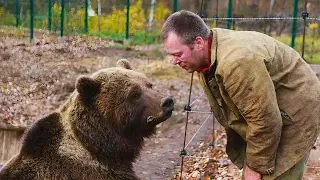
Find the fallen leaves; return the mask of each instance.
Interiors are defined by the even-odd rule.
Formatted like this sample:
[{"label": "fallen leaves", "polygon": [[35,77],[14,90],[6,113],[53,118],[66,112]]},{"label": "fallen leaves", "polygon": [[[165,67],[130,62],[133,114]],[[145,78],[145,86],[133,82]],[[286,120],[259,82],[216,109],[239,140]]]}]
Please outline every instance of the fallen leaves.
[{"label": "fallen leaves", "polygon": [[[66,99],[70,93],[74,90],[74,85],[76,77],[81,74],[86,74],[101,68],[102,65],[105,65],[102,58],[95,61],[95,64],[86,64],[81,61],[84,58],[91,57],[93,54],[96,59],[99,53],[91,53],[102,46],[104,48],[113,43],[107,40],[99,40],[94,37],[85,39],[79,36],[73,36],[62,38],[54,36],[42,36],[38,39],[35,39],[32,43],[28,43],[28,38],[23,38],[13,37],[8,30],[0,29],[0,64],[1,68],[0,75],[0,122],[10,125],[20,127],[30,126],[34,121],[58,108]],[[48,38],[56,37],[57,41],[49,41]]]},{"label": "fallen leaves", "polygon": [[[235,166],[231,162],[227,156],[225,151],[226,141],[226,137],[225,133],[222,128],[218,130],[215,130],[215,136],[217,137],[215,143],[215,147],[212,146],[211,140],[205,143],[200,143],[199,147],[196,148],[191,156],[184,156],[184,164],[183,168],[182,179],[193,180],[207,179],[208,180],[215,179],[220,180],[241,179],[241,171]],[[176,171],[172,179],[177,180],[175,179],[180,179],[181,173],[177,168]]]}]

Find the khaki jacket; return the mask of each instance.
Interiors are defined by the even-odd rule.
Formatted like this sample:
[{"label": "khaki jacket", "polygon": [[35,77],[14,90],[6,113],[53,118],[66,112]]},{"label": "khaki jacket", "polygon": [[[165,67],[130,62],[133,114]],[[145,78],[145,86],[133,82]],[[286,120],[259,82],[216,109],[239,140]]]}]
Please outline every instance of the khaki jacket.
[{"label": "khaki jacket", "polygon": [[245,162],[252,169],[264,175],[271,175],[270,179],[277,177],[298,162],[313,146],[319,133],[320,101],[320,82],[309,66],[296,51],[280,42],[266,35],[257,32],[237,31],[215,28],[213,34],[211,53],[212,64],[207,72],[199,73],[199,79],[209,100],[212,110],[216,118],[226,130],[227,136],[227,153],[232,162],[242,169]]}]

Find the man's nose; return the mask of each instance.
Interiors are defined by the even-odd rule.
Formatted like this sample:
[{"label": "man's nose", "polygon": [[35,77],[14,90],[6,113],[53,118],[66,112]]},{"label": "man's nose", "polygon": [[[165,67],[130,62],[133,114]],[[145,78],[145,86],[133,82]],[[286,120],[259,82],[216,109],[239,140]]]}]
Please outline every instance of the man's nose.
[{"label": "man's nose", "polygon": [[179,64],[180,62],[179,58],[177,57],[173,57],[172,59],[172,63],[175,65]]}]

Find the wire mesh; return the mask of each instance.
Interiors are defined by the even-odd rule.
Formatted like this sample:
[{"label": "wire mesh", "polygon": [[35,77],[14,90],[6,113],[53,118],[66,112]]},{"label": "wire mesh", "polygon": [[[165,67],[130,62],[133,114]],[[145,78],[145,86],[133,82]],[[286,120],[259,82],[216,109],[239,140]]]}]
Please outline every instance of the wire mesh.
[{"label": "wire mesh", "polygon": [[[319,37],[320,31],[320,18],[319,5],[313,0],[308,0],[309,6],[299,3],[299,11],[297,17],[293,17],[292,11],[293,3],[285,2],[280,3],[276,2],[272,7],[263,3],[262,1],[258,4],[247,4],[243,6],[232,4],[233,11],[232,18],[227,18],[228,4],[217,1],[192,1],[188,0],[184,1],[142,0],[122,0],[118,1],[114,0],[0,0],[0,25],[11,26],[16,26],[22,28],[30,29],[31,23],[31,18],[33,17],[34,28],[38,30],[48,30],[68,36],[83,33],[96,36],[105,37],[113,40],[122,41],[127,38],[133,44],[143,44],[160,43],[160,32],[163,22],[169,14],[176,10],[184,9],[199,13],[203,16],[205,21],[211,28],[216,27],[226,28],[229,20],[232,22],[231,29],[240,30],[258,31],[267,34],[296,49],[299,53],[304,55],[304,59],[310,63],[320,63],[320,41]],[[310,16],[306,18],[306,27],[304,24],[302,13],[307,9]],[[129,23],[127,28],[126,19],[127,8],[130,3],[129,16]],[[34,6],[33,15],[30,13],[31,9],[30,2],[33,2]],[[296,28],[293,28],[294,20],[297,20]],[[292,46],[293,39],[295,39],[295,45]],[[87,1],[88,11],[85,11]],[[302,39],[305,31],[305,41]],[[63,14],[63,23],[60,22]],[[297,30],[292,33],[292,29]],[[64,10],[62,14],[62,7]]]}]

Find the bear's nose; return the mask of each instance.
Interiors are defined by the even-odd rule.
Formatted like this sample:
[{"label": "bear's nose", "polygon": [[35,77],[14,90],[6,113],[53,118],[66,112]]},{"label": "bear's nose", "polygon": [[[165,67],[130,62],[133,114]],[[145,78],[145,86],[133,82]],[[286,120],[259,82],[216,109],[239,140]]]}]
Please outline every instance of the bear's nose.
[{"label": "bear's nose", "polygon": [[168,112],[169,111],[173,111],[174,107],[174,102],[172,98],[171,97],[167,97],[163,99],[162,102],[161,106],[163,109],[163,110]]}]

